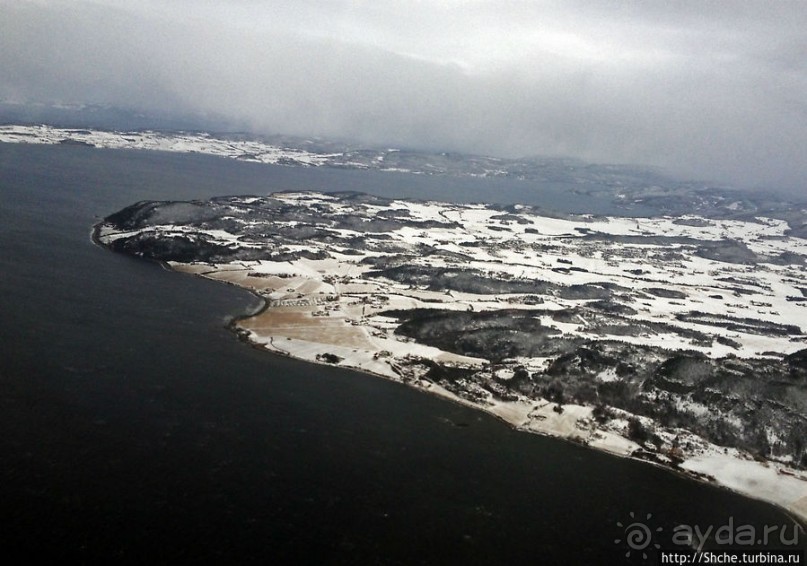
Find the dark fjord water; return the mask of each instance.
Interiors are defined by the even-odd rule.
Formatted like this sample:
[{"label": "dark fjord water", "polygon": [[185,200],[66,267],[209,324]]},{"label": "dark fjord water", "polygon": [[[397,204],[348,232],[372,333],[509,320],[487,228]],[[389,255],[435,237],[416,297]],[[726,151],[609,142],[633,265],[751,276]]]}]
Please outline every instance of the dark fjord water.
[{"label": "dark fjord water", "polygon": [[[515,432],[491,417],[374,377],[275,357],[244,345],[223,327],[228,318],[256,308],[257,300],[242,290],[162,270],[158,265],[110,253],[90,243],[90,226],[99,218],[138,200],[203,198],[223,194],[259,194],[286,189],[348,189],[451,200],[483,200],[485,183],[398,175],[267,167],[203,157],[62,147],[0,146],[0,552],[8,556],[77,558],[87,563],[246,563],[447,564],[500,563],[572,564],[623,563],[626,546],[614,543],[631,511],[669,532],[675,524],[724,525],[730,516],[735,523],[784,524],[790,521],[773,507],[687,480],[651,466],[612,457],[560,441]],[[510,187],[513,201],[541,200],[517,182]]]}]

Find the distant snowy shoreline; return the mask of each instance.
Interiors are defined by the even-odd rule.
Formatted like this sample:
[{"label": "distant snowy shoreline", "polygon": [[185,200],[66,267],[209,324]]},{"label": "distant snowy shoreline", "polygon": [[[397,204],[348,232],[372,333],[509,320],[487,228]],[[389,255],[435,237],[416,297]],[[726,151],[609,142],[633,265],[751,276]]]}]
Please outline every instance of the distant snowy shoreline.
[{"label": "distant snowy shoreline", "polygon": [[67,143],[80,144],[99,148],[148,150],[181,153],[199,153],[270,164],[293,164],[309,166],[322,165],[329,156],[299,150],[284,148],[256,141],[227,140],[222,138],[217,138],[205,133],[165,133],[153,131],[122,132],[68,128],[60,128],[46,125],[32,126],[11,125],[0,127],[0,142],[13,143],[46,144],[50,145]]},{"label": "distant snowy shoreline", "polygon": [[423,154],[413,154],[394,149],[373,150],[365,149],[350,149],[341,144],[299,139],[284,142],[281,137],[269,142],[238,134],[214,134],[203,132],[166,132],[149,130],[121,131],[55,127],[48,125],[0,125],[0,143],[37,144],[51,145],[64,144],[110,149],[142,150],[179,153],[191,153],[215,156],[253,163],[305,167],[328,167],[419,174],[458,174],[471,177],[504,176],[509,175],[504,165],[509,161],[495,158],[475,158],[475,167],[455,171],[450,164],[443,166],[423,162]]}]

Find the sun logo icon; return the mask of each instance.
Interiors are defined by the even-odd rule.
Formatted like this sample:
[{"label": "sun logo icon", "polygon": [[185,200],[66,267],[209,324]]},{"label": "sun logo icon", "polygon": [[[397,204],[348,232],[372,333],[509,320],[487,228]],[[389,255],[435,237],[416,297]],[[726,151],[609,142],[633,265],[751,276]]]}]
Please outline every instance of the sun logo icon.
[{"label": "sun logo icon", "polygon": [[624,537],[615,539],[615,544],[620,544],[624,542],[628,548],[625,556],[629,558],[634,551],[641,554],[643,559],[647,559],[647,555],[646,551],[651,545],[656,549],[660,548],[659,544],[654,542],[653,535],[664,530],[660,527],[656,528],[654,532],[647,523],[652,518],[652,514],[648,513],[645,518],[645,522],[637,520],[634,513],[631,511],[629,515],[631,520],[628,524],[623,524],[621,521],[617,522],[617,526],[623,529]]}]

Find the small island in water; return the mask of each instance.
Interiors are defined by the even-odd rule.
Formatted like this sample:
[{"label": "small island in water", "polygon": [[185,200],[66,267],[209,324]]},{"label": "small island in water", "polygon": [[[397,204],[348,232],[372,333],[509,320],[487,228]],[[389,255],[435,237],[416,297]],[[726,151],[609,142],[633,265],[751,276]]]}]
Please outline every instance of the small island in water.
[{"label": "small island in water", "polygon": [[94,228],[94,241],[112,250],[159,261],[175,270],[245,287],[264,300],[266,308],[231,324],[246,341],[277,354],[363,371],[388,378],[489,412],[521,430],[560,437],[615,454],[646,460],[781,506],[802,520],[807,519],[807,280],[805,276],[806,241],[781,218],[714,219],[691,215],[635,218],[548,214],[526,205],[456,204],[387,199],[360,193],[287,192],[263,196],[223,197],[191,202],[140,202],[107,217]]}]

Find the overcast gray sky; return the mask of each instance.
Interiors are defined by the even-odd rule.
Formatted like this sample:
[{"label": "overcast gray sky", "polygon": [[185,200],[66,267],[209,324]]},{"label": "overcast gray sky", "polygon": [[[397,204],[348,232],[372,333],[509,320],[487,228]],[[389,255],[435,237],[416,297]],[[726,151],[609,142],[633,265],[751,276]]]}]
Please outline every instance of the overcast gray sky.
[{"label": "overcast gray sky", "polygon": [[217,114],[259,132],[334,137],[378,145],[474,152],[502,156],[563,155],[598,162],[640,163],[664,166],[679,174],[745,186],[807,191],[807,1],[575,2],[484,0],[219,0],[0,0],[0,99],[19,102],[103,103],[136,109]]}]

